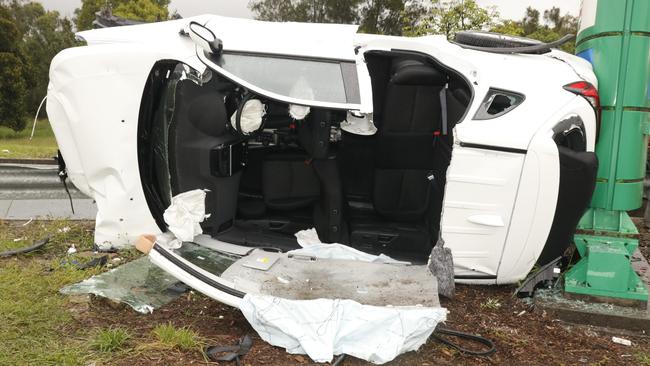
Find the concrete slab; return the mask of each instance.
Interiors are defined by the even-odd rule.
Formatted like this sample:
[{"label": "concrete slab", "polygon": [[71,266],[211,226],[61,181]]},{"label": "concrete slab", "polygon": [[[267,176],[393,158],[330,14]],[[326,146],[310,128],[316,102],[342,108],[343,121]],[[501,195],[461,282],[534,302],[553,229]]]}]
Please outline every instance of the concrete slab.
[{"label": "concrete slab", "polygon": [[11,200],[0,200],[0,218],[4,218],[7,215],[12,202]]},{"label": "concrete slab", "polygon": [[92,199],[73,199],[75,213],[73,214],[70,207],[70,203],[68,199],[28,199],[24,200],[0,200],[0,218],[10,220],[49,219],[93,220],[95,219],[97,211],[96,205]]},{"label": "concrete slab", "polygon": [[[619,304],[607,303],[605,298],[600,298],[595,301],[583,298],[567,298],[561,289],[552,289],[550,290],[538,290],[534,297],[534,302],[537,307],[544,310],[552,316],[567,322],[634,331],[650,333],[650,303],[645,303],[643,307],[633,306],[624,306]],[[648,262],[637,249],[632,258],[632,265],[634,269],[646,285],[646,288],[650,288],[650,272]]]}]

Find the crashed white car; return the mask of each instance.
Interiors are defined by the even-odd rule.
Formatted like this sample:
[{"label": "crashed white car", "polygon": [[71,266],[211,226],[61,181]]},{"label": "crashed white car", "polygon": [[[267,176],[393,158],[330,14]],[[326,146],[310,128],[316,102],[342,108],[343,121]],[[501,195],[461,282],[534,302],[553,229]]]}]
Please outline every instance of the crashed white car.
[{"label": "crashed white car", "polygon": [[[595,77],[588,62],[542,44],[529,43],[516,53],[497,47],[488,50],[489,35],[465,34],[470,41],[454,43],[441,36],[414,38],[359,34],[352,25],[273,23],[206,15],[177,21],[79,32],[86,45],[62,51],[51,63],[47,109],[71,182],[97,202],[96,244],[101,250],[132,246],[139,235],[167,232],[164,214],[174,196],[197,189],[206,190],[205,208],[209,216],[201,225],[204,234],[192,241],[197,245],[238,258],[226,271],[213,271],[163,245],[155,245],[150,255],[154,262],[184,282],[225,303],[237,306],[243,293],[257,292],[299,299],[305,286],[286,289],[283,285],[307,272],[324,286],[351,282],[358,297],[365,285],[388,286],[372,303],[415,304],[427,285],[426,263],[436,242],[452,250],[455,281],[482,284],[506,284],[522,280],[537,263],[544,264],[562,254],[592,194],[597,161],[593,152],[597,135],[598,101]],[[309,241],[340,244],[356,253],[412,263],[399,267],[291,254],[301,247],[295,234],[315,227]],[[347,298],[322,291],[317,296]],[[508,42],[497,37],[491,45]]]}]

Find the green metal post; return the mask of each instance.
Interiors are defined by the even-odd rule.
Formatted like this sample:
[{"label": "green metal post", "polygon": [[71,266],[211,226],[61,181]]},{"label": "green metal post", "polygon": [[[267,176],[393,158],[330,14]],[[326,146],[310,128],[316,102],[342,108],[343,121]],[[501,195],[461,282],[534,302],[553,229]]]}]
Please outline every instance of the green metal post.
[{"label": "green metal post", "polygon": [[584,0],[581,15],[581,28],[577,40],[577,53],[591,62],[599,82],[599,91],[602,107],[602,121],[599,140],[595,148],[599,163],[597,183],[590,209],[584,215],[574,236],[576,247],[582,258],[565,276],[565,291],[586,295],[647,301],[649,293],[631,266],[630,257],[638,246],[638,231],[626,212],[641,207],[648,135],[650,125],[650,0]]}]

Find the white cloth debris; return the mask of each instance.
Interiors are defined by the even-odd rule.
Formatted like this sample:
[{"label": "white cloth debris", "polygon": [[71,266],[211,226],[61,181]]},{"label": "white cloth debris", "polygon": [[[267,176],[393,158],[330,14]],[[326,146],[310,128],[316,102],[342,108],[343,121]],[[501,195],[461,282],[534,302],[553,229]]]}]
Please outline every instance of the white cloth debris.
[{"label": "white cloth debris", "polygon": [[196,235],[202,234],[200,223],[210,216],[205,214],[205,203],[206,191],[198,189],[182,193],[172,198],[171,205],[165,211],[163,217],[165,222],[168,226],[169,230],[174,234],[176,238],[182,241],[192,241]]},{"label": "white cloth debris", "polygon": [[[259,99],[251,99],[245,103],[242,109],[240,120],[240,128],[239,132],[246,135],[256,131],[261,127],[263,117],[266,113],[266,107]],[[237,130],[237,125],[236,121],[237,115],[236,111],[231,117],[231,125]]]},{"label": "white cloth debris", "polygon": [[335,355],[345,354],[377,364],[381,364],[391,361],[400,354],[417,349],[424,344],[435,329],[437,324],[446,320],[447,310],[443,308],[415,307],[383,307],[363,305],[351,300],[318,299],[314,300],[289,300],[268,296],[246,294],[240,305],[240,310],[262,339],[273,345],[283,347],[291,354],[306,354],[316,362],[331,362]]},{"label": "white cloth debris", "polygon": [[172,250],[179,249],[182,245],[184,241],[177,239],[174,233],[168,231],[156,236],[156,243],[163,246],[167,249]]},{"label": "white cloth debris", "polygon": [[350,133],[360,135],[373,135],[378,131],[372,120],[371,115],[363,114],[357,116],[348,110],[346,121],[340,123],[341,129]]},{"label": "white cloth debris", "polygon": [[299,256],[314,257],[320,259],[330,259],[353,260],[375,263],[400,264],[410,264],[410,262],[399,261],[383,254],[378,255],[374,255],[366,253],[345,245],[336,243],[322,243],[318,237],[317,231],[314,228],[300,231],[295,234],[298,244],[303,248],[294,250],[288,252],[289,255]]}]

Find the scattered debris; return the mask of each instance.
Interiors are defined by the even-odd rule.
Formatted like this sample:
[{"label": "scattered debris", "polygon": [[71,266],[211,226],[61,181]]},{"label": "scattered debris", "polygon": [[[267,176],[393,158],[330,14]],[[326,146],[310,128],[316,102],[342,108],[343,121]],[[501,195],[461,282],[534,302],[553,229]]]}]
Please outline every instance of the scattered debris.
[{"label": "scattered debris", "polygon": [[485,302],[481,304],[481,308],[495,310],[500,308],[501,306],[501,304],[499,300],[495,298],[488,298]]},{"label": "scattered debris", "polygon": [[623,345],[627,346],[631,346],[632,344],[632,342],[630,340],[614,336],[612,338],[612,342]]},{"label": "scattered debris", "polygon": [[33,218],[30,218],[28,221],[22,224],[23,227],[29,225],[32,221],[33,223]]},{"label": "scattered debris", "polygon": [[68,248],[67,253],[69,255],[73,254],[77,252],[77,250],[74,244],[70,244],[72,245]]},{"label": "scattered debris", "polygon": [[22,254],[34,251],[39,249],[49,242],[50,238],[48,237],[36,242],[32,245],[24,248],[16,249],[3,252],[0,253],[0,258],[13,256],[15,255]]},{"label": "scattered debris", "polygon": [[429,259],[429,268],[436,278],[438,282],[438,293],[446,298],[453,299],[455,293],[454,270],[452,251],[448,248],[444,247],[444,241],[441,236],[432,250]]},{"label": "scattered debris", "polygon": [[66,233],[70,231],[71,230],[70,227],[66,226],[57,230],[60,233]]},{"label": "scattered debris", "polygon": [[246,335],[239,340],[237,345],[231,346],[210,346],[205,348],[205,353],[208,358],[212,361],[235,361],[238,366],[240,363],[240,357],[246,355],[250,350],[252,346],[252,340],[250,336]]}]

